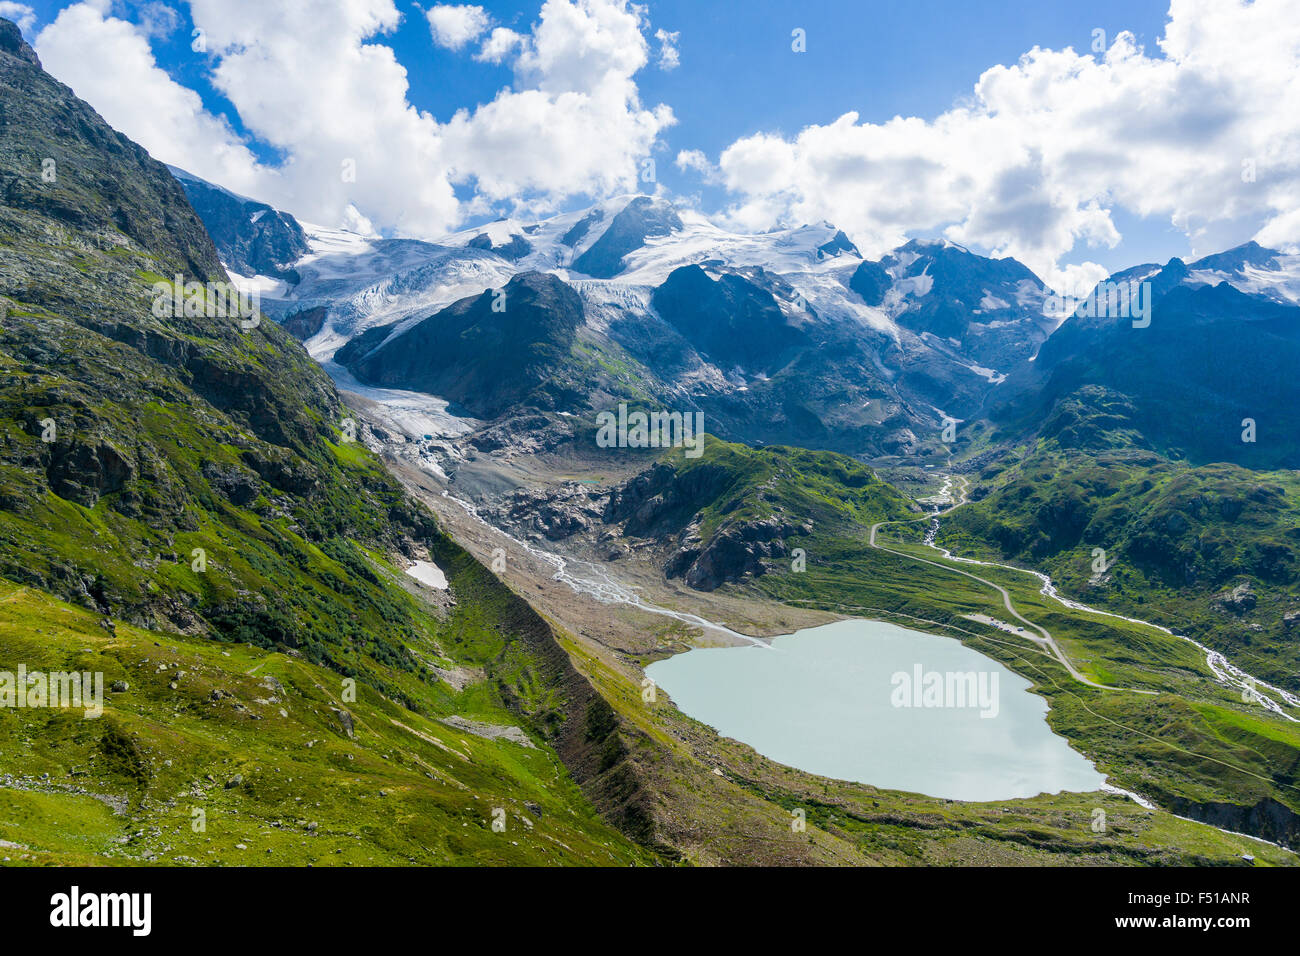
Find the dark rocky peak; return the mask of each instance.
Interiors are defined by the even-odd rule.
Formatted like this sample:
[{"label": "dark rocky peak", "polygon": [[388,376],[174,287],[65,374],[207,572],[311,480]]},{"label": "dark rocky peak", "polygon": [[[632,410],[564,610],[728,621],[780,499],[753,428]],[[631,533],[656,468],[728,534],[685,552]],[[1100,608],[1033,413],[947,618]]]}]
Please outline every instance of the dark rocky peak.
[{"label": "dark rocky peak", "polygon": [[672,204],[647,196],[636,196],[613,218],[603,234],[580,256],[572,263],[572,269],[596,278],[612,278],[623,270],[625,256],[643,246],[648,238],[666,236],[683,228],[683,224]]},{"label": "dark rocky peak", "polygon": [[863,261],[855,271],[849,280],[849,288],[860,296],[868,306],[878,307],[882,305],[886,293],[892,284],[892,277],[879,261]]},{"label": "dark rocky peak", "polygon": [[297,220],[290,214],[277,210],[265,203],[243,197],[179,169],[172,168],[191,204],[200,217],[216,245],[223,261],[230,269],[242,275],[265,275],[289,279],[292,265],[310,250],[305,233]]},{"label": "dark rocky peak", "polygon": [[1276,269],[1279,252],[1262,246],[1253,240],[1220,253],[1204,257],[1191,263],[1187,268],[1191,271],[1210,270],[1228,273],[1240,273],[1247,266],[1263,269]]},{"label": "dark rocky peak", "polygon": [[980,297],[989,285],[1030,281],[1041,288],[1042,282],[1030,269],[1014,258],[990,258],[974,253],[962,246],[946,241],[913,239],[883,259],[882,264],[900,277],[913,277],[925,274],[933,279],[932,291],[959,298]]},{"label": "dark rocky peak", "polygon": [[749,372],[769,372],[784,366],[789,361],[791,349],[806,342],[805,334],[790,323],[772,292],[738,270],[721,272],[716,279],[698,265],[678,267],[652,295],[651,302],[657,312],[711,362],[726,370],[738,367]]},{"label": "dark rocky peak", "polygon": [[485,250],[496,254],[512,262],[516,261],[528,255],[532,250],[532,245],[521,235],[517,233],[511,234],[509,241],[498,245],[494,245],[490,235],[485,232],[477,235],[466,243],[467,247]]},{"label": "dark rocky peak", "polygon": [[34,50],[25,42],[17,25],[9,20],[0,18],[0,53],[7,54],[40,68],[40,62]]},{"label": "dark rocky peak", "polygon": [[495,418],[521,402],[550,407],[575,401],[553,380],[567,358],[584,317],[582,301],[572,288],[550,273],[526,272],[514,276],[504,287],[461,299],[396,335],[387,327],[375,328],[350,341],[334,358],[367,383],[424,391],[453,401],[476,417]]},{"label": "dark rocky peak", "polygon": [[861,258],[860,252],[843,231],[837,230],[832,238],[819,246],[817,250],[819,259],[835,258],[846,254]]}]

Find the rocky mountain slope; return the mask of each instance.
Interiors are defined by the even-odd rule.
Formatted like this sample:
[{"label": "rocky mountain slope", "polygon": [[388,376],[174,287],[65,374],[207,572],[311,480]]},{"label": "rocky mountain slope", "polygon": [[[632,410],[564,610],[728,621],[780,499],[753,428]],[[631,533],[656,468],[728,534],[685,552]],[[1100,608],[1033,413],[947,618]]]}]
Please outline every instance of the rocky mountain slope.
[{"label": "rocky mountain slope", "polygon": [[[306,339],[309,351],[324,362],[337,357],[365,384],[420,390],[431,382],[406,366],[411,362],[443,366],[438,388],[467,393],[468,383],[455,384],[453,362],[434,353],[409,361],[401,353],[428,350],[416,339],[403,339],[454,303],[505,288],[514,276],[545,271],[572,289],[583,305],[583,321],[574,339],[554,342],[551,371],[570,391],[561,402],[541,402],[541,409],[578,415],[605,407],[611,397],[706,413],[718,435],[752,443],[792,443],[865,454],[918,452],[934,445],[947,415],[965,419],[979,408],[1010,367],[1034,352],[1053,323],[1042,314],[1047,290],[1018,262],[980,258],[952,244],[913,242],[878,262],[866,263],[844,234],[827,223],[755,236],[728,233],[697,214],[650,196],[625,197],[532,224],[504,219],[433,242],[362,237],[307,226],[310,250],[263,300],[269,311]],[[532,386],[499,384],[518,395]],[[870,289],[862,277],[879,274]]]},{"label": "rocky mountain slope", "polygon": [[304,231],[295,218],[266,204],[239,196],[174,167],[169,167],[181,184],[191,205],[195,209],[220,252],[223,263],[228,270],[247,276],[261,275],[279,278],[288,277],[292,264],[310,251]]},{"label": "rocky mountain slope", "polygon": [[[1043,421],[1051,421],[1063,405],[1088,405],[1096,387],[1121,398],[1130,429],[1141,435],[1144,443],[1170,457],[1200,463],[1223,461],[1251,468],[1295,467],[1300,461],[1300,440],[1291,426],[1300,395],[1293,371],[1300,360],[1300,256],[1288,256],[1250,244],[1188,264],[1175,258],[1163,267],[1140,266],[1111,278],[1110,283],[1149,283],[1150,316],[1135,320],[1129,314],[1075,314],[1043,344],[1037,360],[1016,370],[1002,395],[1011,400],[990,407],[994,418],[1012,429],[1036,430]],[[1088,447],[1092,437],[1076,429],[1067,439],[1078,447]]]},{"label": "rocky mountain slope", "polygon": [[498,292],[492,290],[461,300],[395,335],[390,327],[375,327],[347,344],[334,357],[368,383],[430,393],[451,401],[475,417],[492,419],[526,401],[564,408],[571,407],[575,397],[565,394],[557,377],[571,351],[584,318],[581,300],[571,288],[548,273],[519,273]]},{"label": "rocky mountain slope", "polygon": [[[233,862],[251,846],[262,863],[329,861],[336,854],[378,862],[637,862],[651,859],[631,839],[654,844],[639,786],[627,765],[623,726],[570,662],[549,625],[446,536],[358,439],[365,436],[324,372],[277,324],[230,309],[219,254],[174,176],[46,73],[13,24],[0,19],[0,578],[0,661],[6,671],[70,665],[107,674],[112,693],[101,719],[85,721],[57,709],[3,709],[2,834],[38,861]],[[449,583],[443,592],[417,584],[405,571],[415,559],[436,562]],[[210,813],[209,837],[190,829],[191,808]],[[492,828],[493,807],[509,808],[509,838]],[[176,275],[185,286],[184,307],[174,309]],[[596,815],[592,799],[620,830]]]}]

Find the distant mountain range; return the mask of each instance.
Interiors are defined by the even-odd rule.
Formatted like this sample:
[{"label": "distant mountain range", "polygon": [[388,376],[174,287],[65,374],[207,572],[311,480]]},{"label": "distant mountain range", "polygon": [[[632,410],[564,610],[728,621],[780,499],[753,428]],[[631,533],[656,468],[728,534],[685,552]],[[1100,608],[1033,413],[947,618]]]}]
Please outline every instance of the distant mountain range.
[{"label": "distant mountain range", "polygon": [[[432,241],[374,238],[298,224],[293,218],[185,175],[181,181],[230,268],[262,274],[263,306],[299,335],[319,360],[335,360],[366,384],[431,392],[451,401],[465,414],[488,420],[522,410],[579,415],[623,399],[705,413],[711,432],[734,441],[827,448],[865,457],[937,454],[944,423],[990,418],[1004,429],[1031,432],[1082,385],[1101,386],[1133,407],[1132,428],[1172,456],[1274,467],[1299,461],[1300,446],[1274,425],[1300,398],[1291,376],[1300,348],[1300,257],[1249,244],[1190,263],[1144,264],[1108,277],[1112,283],[1150,282],[1155,321],[1140,329],[1127,316],[1061,315],[1058,297],[1022,262],[984,257],[947,241],[912,240],[878,260],[864,260],[845,234],[829,223],[755,234],[729,233],[692,211],[650,196],[623,197],[538,222],[501,220]],[[549,287],[558,313],[543,321],[534,297],[525,296],[528,335],[509,313],[482,307],[484,292],[513,287],[523,290]],[[472,333],[449,349],[435,329],[460,328],[472,312]],[[1258,441],[1241,442],[1244,418],[1257,421]],[[493,356],[470,356],[474,343],[492,343]],[[970,439],[960,426],[954,445]]]}]

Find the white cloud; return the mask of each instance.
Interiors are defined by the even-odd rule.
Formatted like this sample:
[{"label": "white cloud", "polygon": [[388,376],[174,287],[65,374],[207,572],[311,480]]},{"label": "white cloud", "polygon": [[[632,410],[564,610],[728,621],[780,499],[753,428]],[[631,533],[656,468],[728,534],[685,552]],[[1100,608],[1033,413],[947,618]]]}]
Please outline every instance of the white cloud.
[{"label": "white cloud", "polygon": [[223,118],[207,113],[198,94],[178,84],[157,67],[146,39],[131,23],[104,15],[89,4],[79,4],[66,8],[38,34],[34,46],[45,68],[90,102],[111,126],[128,134],[155,157],[240,192],[262,188],[267,173]]},{"label": "white cloud", "polygon": [[475,59],[483,62],[500,63],[524,43],[525,39],[522,35],[508,28],[498,27],[492,30],[488,38],[483,44]]},{"label": "white cloud", "polygon": [[480,196],[489,201],[512,200],[517,207],[542,212],[554,207],[556,198],[635,191],[638,185],[638,162],[652,151],[661,132],[675,122],[671,108],[661,104],[649,110],[642,106],[633,76],[648,62],[644,8],[619,0],[546,0],[529,36],[516,35],[519,51],[514,64],[516,84],[473,112],[459,111],[444,129],[449,154],[461,158],[454,175],[454,182],[473,180]]},{"label": "white cloud", "polygon": [[446,5],[440,4],[432,7],[426,12],[434,43],[452,50],[458,50],[480,37],[487,29],[490,24],[490,18],[483,7],[471,5]]},{"label": "white cloud", "polygon": [[[1110,210],[1168,219],[1205,252],[1215,251],[1247,228],[1277,244],[1300,239],[1300,48],[1300,23],[1291,0],[1172,0],[1161,56],[1146,53],[1125,33],[1101,56],[1034,48],[1012,66],[995,66],[979,77],[971,101],[930,120],[897,117],[885,123],[864,123],[852,112],[829,124],[809,126],[793,137],[761,133],[738,140],[722,151],[718,161],[725,183],[738,197],[726,215],[734,224],[761,229],[780,221],[832,220],[848,231],[865,253],[876,254],[898,243],[908,233],[942,230],[948,238],[1022,259],[1046,279],[1063,284],[1101,269],[1093,263],[1058,271],[1061,258],[1082,247],[1109,247],[1121,240]],[[1256,182],[1242,181],[1245,160],[1256,163]]]},{"label": "white cloud", "polygon": [[236,109],[241,128],[284,158],[274,167],[260,164],[227,122],[206,112],[197,94],[173,81],[157,64],[141,28],[77,3],[38,36],[37,47],[48,67],[119,128],[159,158],[318,223],[364,222],[404,235],[433,236],[458,226],[466,214],[499,205],[547,210],[572,197],[597,197],[636,189],[638,166],[674,119],[668,106],[642,106],[634,76],[647,62],[645,10],[621,0],[547,0],[528,34],[493,31],[481,51],[512,60],[516,83],[476,109],[460,111],[443,123],[410,103],[407,69],[381,39],[401,22],[392,0],[339,0],[305,15],[300,7],[255,0],[190,0],[192,20],[204,30],[211,82]]},{"label": "white cloud", "polygon": [[13,21],[23,33],[27,33],[36,22],[35,11],[31,6],[9,0],[0,0],[0,17]]},{"label": "white cloud", "polygon": [[660,42],[660,48],[658,62],[659,67],[665,71],[670,71],[680,65],[680,52],[676,45],[680,39],[680,32],[670,32],[663,29],[658,29],[655,34],[655,38]]},{"label": "white cloud", "polygon": [[647,44],[641,31],[644,24],[644,9],[618,0],[544,0],[540,18],[516,63],[516,73],[521,82],[549,92],[594,92],[611,80],[618,82],[628,79],[647,63]]},{"label": "white cloud", "polygon": [[165,38],[174,33],[180,24],[180,16],[175,9],[161,2],[148,2],[141,7],[138,14],[141,28],[147,37]]},{"label": "white cloud", "polygon": [[707,183],[716,183],[720,181],[720,170],[711,162],[703,151],[696,149],[679,151],[675,160],[675,166],[684,172],[693,171]]}]

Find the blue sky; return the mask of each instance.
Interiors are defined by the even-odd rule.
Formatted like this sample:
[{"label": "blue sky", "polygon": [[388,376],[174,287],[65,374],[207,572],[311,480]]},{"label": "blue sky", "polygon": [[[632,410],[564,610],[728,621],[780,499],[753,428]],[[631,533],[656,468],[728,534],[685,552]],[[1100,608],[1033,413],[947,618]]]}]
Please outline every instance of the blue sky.
[{"label": "blue sky", "polygon": [[[518,193],[540,207],[565,210],[627,185],[630,164],[652,156],[660,189],[751,229],[814,214],[842,225],[867,246],[909,236],[946,235],[980,250],[1016,254],[1041,272],[1085,262],[1106,270],[1209,251],[1249,239],[1270,222],[1273,234],[1292,235],[1284,214],[1291,185],[1245,193],[1235,181],[1237,166],[1277,141],[1277,129],[1232,130],[1220,143],[1220,196],[1212,179],[1185,191],[1151,185],[1151,166],[1195,155],[1197,118],[1183,88],[1199,91],[1208,81],[1191,66],[1216,59],[1215,34],[1268,39],[1259,22],[1279,0],[1256,0],[1262,11],[1235,10],[1222,28],[1210,22],[1208,0],[1182,0],[1182,64],[1149,81],[1172,8],[1155,0],[1053,3],[1012,0],[995,4],[918,0],[907,3],[649,0],[639,9],[618,0],[573,0],[573,5],[611,8],[600,29],[633,16],[640,34],[641,65],[626,66],[627,36],[605,43],[593,26],[594,64],[621,64],[608,87],[632,91],[618,114],[585,114],[574,122],[578,140],[587,122],[591,138],[566,159],[562,143],[537,146],[549,169],[529,170],[531,143],[513,143],[500,127],[526,107],[521,97],[493,123],[483,106],[534,85],[552,99],[539,124],[564,128],[564,92],[597,95],[597,87],[526,62],[526,43],[545,61],[542,0],[481,3],[490,25],[523,36],[518,56],[485,63],[473,53],[488,31],[456,51],[436,42],[423,5],[396,3],[396,16],[381,11],[391,0],[339,0],[311,12],[269,14],[251,0],[174,3],[96,0],[97,12],[39,36],[68,4],[36,0],[26,29],[53,72],[154,153],[143,117],[131,116],[120,89],[142,74],[125,72],[124,61],[144,55],[175,85],[198,93],[203,111],[224,122],[248,154],[223,183],[316,216],[325,208],[319,181],[289,182],[327,150],[307,134],[277,135],[295,119],[289,105],[280,124],[264,90],[280,85],[275,71],[328,70],[301,50],[271,50],[271,38],[357,8],[336,33],[356,32],[355,44],[386,44],[405,69],[406,91],[375,87],[376,105],[397,96],[443,125],[465,110],[468,121],[458,133],[438,129],[419,160],[384,174],[392,188],[452,151],[442,182],[407,190],[406,205],[439,210],[419,220],[408,217],[402,198],[378,194],[383,182],[337,197],[379,230],[417,233],[435,223],[466,225],[506,212]],[[936,135],[955,109],[972,106],[1003,118],[1014,111],[1015,95],[976,101],[976,82],[998,64],[1011,68],[1024,88],[1048,82],[1067,114],[1073,85],[1099,99],[1055,132],[1041,113],[1025,120],[1020,153],[986,163],[965,154],[1020,134],[1014,123]],[[1148,100],[1143,83],[1172,104],[1175,152],[1154,152],[1112,182],[1083,168],[1127,165],[1080,149],[1044,160],[1077,133],[1116,148],[1117,130],[1139,130],[1153,122],[1146,113],[1079,131],[1078,117],[1122,113],[1128,103]],[[1089,57],[1099,28],[1110,46],[1126,30],[1143,56],[1121,51],[1106,68],[1134,88],[1126,98],[1111,99],[1047,56],[1018,71],[1015,64],[1035,47]],[[353,83],[356,135],[393,145],[421,135],[407,116],[386,127],[365,114],[367,71],[359,66]],[[77,43],[122,46],[92,69],[77,52]],[[214,40],[202,55],[191,50],[191,31],[197,21]],[[676,66],[663,69],[661,30],[675,35]],[[789,167],[794,188],[764,180],[762,169]],[[896,115],[932,124],[911,134],[887,126]],[[104,31],[117,23],[140,34],[147,50]],[[219,23],[225,14],[260,27],[240,35]],[[377,10],[389,19],[379,30],[354,27]],[[846,173],[829,173],[819,152],[840,157]],[[791,30],[806,30],[806,53],[791,51]],[[673,162],[685,150],[703,154],[696,169]],[[494,167],[497,186],[462,174]],[[872,213],[905,193],[899,209],[886,218]],[[589,182],[556,167],[579,167],[586,156]],[[265,42],[269,50],[262,60],[239,55]],[[850,173],[855,163],[867,170],[859,192]],[[159,158],[186,166],[193,150]],[[1100,77],[1102,53],[1082,65]],[[330,102],[308,107],[328,123]],[[1216,0],[1220,17],[1239,0]],[[1289,177],[1294,156],[1285,151],[1282,167]],[[215,67],[226,60],[231,73],[218,79]],[[925,192],[953,193],[927,204]],[[590,155],[597,146],[610,146],[608,157]],[[382,152],[364,168],[392,160]],[[879,156],[898,151],[892,168]],[[501,153],[518,152],[517,169]],[[552,34],[564,32],[556,11]],[[672,117],[650,117],[661,105]],[[857,121],[832,125],[851,112]]]}]

